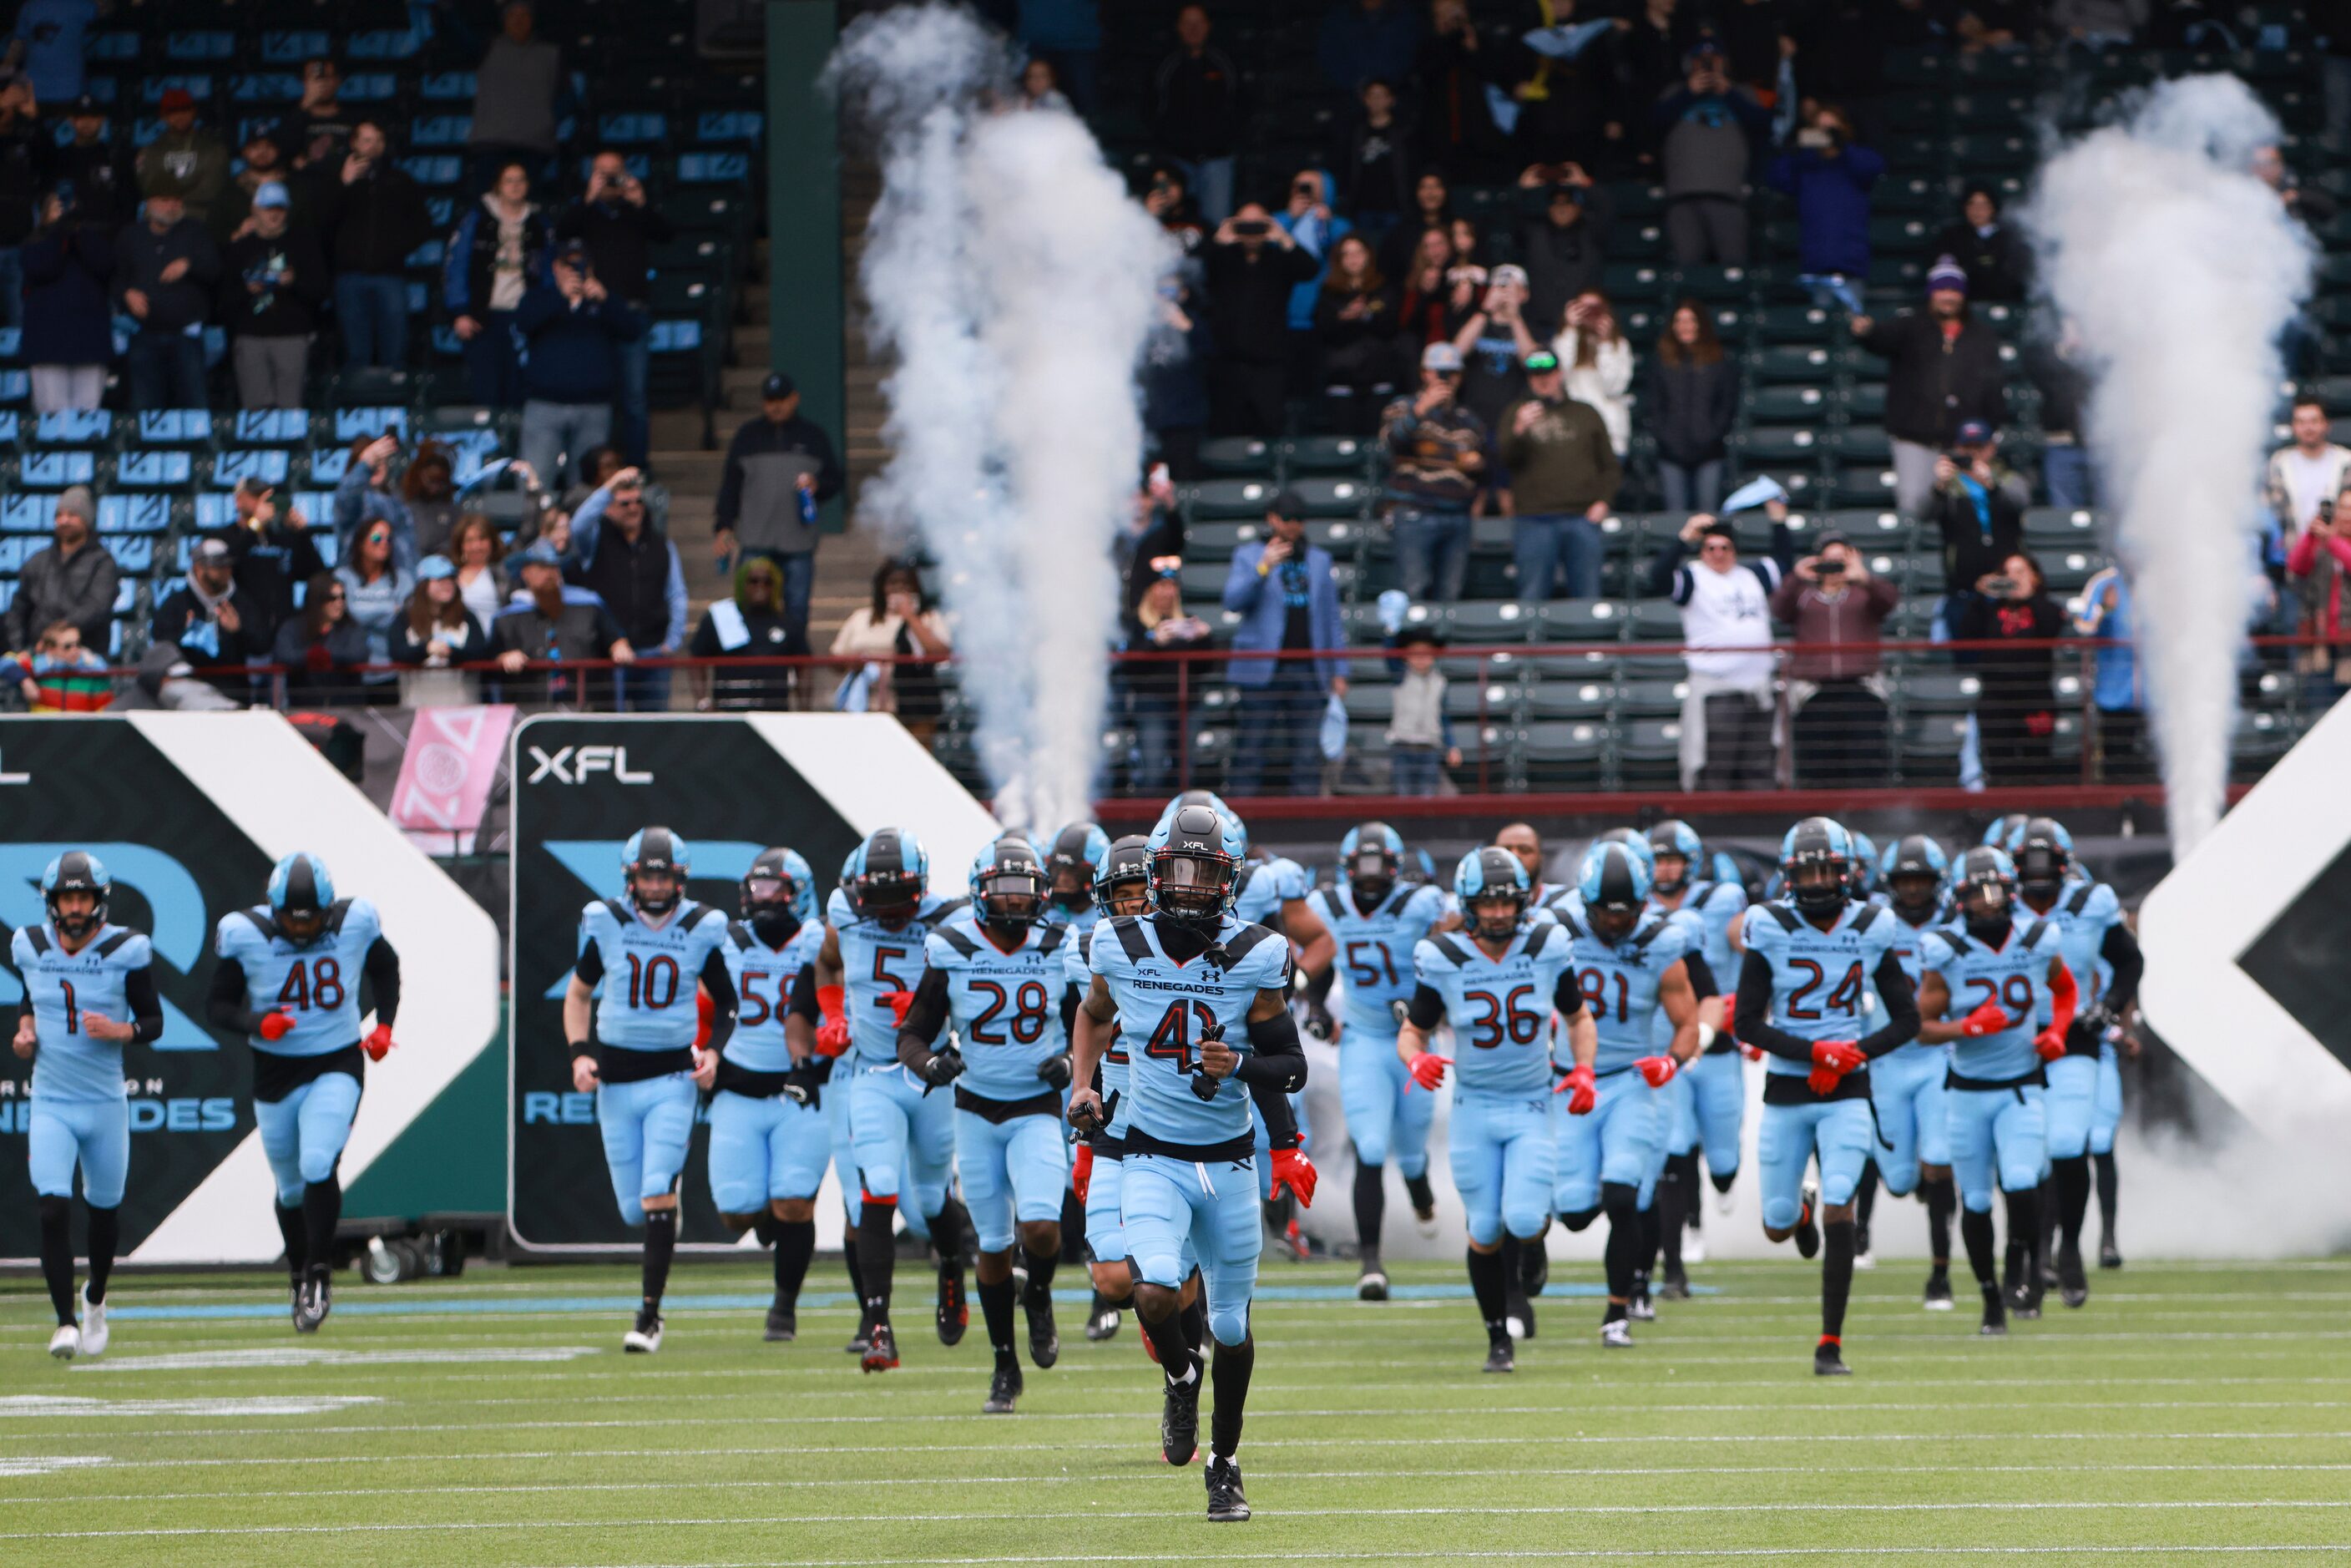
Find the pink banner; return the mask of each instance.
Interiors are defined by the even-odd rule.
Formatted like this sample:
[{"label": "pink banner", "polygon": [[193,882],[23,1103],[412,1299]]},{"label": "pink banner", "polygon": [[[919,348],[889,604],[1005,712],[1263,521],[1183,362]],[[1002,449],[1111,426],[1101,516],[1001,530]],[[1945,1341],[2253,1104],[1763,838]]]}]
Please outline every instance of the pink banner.
[{"label": "pink banner", "polygon": [[470,854],[517,716],[513,706],[417,708],[390,810],[391,818],[423,852],[438,855]]}]

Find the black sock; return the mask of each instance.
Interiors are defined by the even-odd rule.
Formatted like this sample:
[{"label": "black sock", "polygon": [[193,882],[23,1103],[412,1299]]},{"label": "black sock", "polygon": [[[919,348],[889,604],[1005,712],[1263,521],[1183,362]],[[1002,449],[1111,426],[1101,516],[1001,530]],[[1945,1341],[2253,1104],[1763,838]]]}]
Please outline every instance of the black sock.
[{"label": "black sock", "polygon": [[38,1198],[40,1260],[59,1327],[78,1322],[73,1301],[74,1282],[74,1258],[70,1229],[71,1199],[46,1195]]},{"label": "black sock", "polygon": [[1416,1212],[1433,1211],[1435,1201],[1430,1179],[1425,1170],[1418,1176],[1406,1175],[1404,1178],[1409,1198]]},{"label": "black sock", "polygon": [[1521,1246],[1518,1239],[1506,1231],[1501,1239],[1499,1254],[1500,1272],[1504,1281],[1505,1296],[1514,1291],[1523,1292]]},{"label": "black sock", "polygon": [[1881,1180],[1881,1175],[1875,1158],[1865,1161],[1856,1197],[1857,1213],[1857,1232],[1866,1232],[1870,1228]]},{"label": "black sock", "polygon": [[1545,1239],[1549,1224],[1546,1219],[1544,1228],[1531,1237],[1510,1237],[1519,1257],[1519,1280],[1521,1290],[1530,1296],[1535,1295],[1538,1281],[1548,1281],[1548,1261]]},{"label": "black sock", "polygon": [[1950,1253],[1951,1218],[1957,1205],[1955,1186],[1952,1176],[1945,1176],[1922,1180],[1920,1191],[1928,1210],[1930,1237],[1930,1254],[1938,1270],[1947,1270]]},{"label": "black sock", "polygon": [[1993,1220],[1990,1211],[1967,1210],[1961,1214],[1959,1227],[1970,1268],[1980,1288],[1988,1291],[1998,1288],[1999,1278],[1995,1271],[1994,1253],[1995,1249]]},{"label": "black sock", "polygon": [[1648,1209],[1637,1211],[1636,1229],[1637,1242],[1635,1272],[1635,1292],[1646,1295],[1650,1278],[1662,1243],[1662,1218],[1654,1203]]},{"label": "black sock", "polygon": [[119,1207],[98,1208],[86,1207],[88,1220],[88,1252],[89,1264],[88,1300],[103,1304],[119,1242]]},{"label": "black sock", "polygon": [[794,1221],[777,1219],[773,1224],[778,1237],[775,1243],[774,1275],[777,1298],[789,1308],[796,1302],[812,1258],[816,1231],[814,1220]]},{"label": "black sock", "polygon": [[1737,1172],[1735,1167],[1728,1173],[1716,1173],[1709,1171],[1709,1179],[1717,1194],[1727,1194],[1735,1182]]},{"label": "black sock", "polygon": [[1085,1229],[1083,1204],[1077,1198],[1074,1190],[1064,1190],[1060,1230],[1063,1239],[1059,1257],[1059,1262],[1071,1266],[1082,1266],[1086,1260],[1083,1239]]},{"label": "black sock", "polygon": [[1572,1234],[1580,1233],[1588,1228],[1600,1215],[1601,1209],[1596,1207],[1590,1209],[1562,1213],[1558,1217],[1565,1228]]},{"label": "black sock", "polygon": [[2037,1222],[2034,1233],[2037,1264],[2049,1266],[2054,1259],[2061,1205],[2057,1180],[2053,1171],[2036,1188],[2037,1206],[2036,1209]]},{"label": "black sock", "polygon": [[1286,1237],[1289,1225],[1294,1220],[1296,1207],[1294,1195],[1285,1191],[1280,1195],[1266,1202],[1262,1208],[1265,1225],[1275,1237]]},{"label": "black sock", "polygon": [[951,1192],[944,1198],[941,1208],[930,1220],[932,1245],[943,1270],[962,1268],[967,1254],[966,1243],[970,1232],[969,1216],[964,1205]]},{"label": "black sock", "polygon": [[1856,1247],[1856,1222],[1850,1220],[1828,1221],[1823,1227],[1823,1335],[1828,1338],[1840,1338],[1851,1287]]},{"label": "black sock", "polygon": [[754,1218],[750,1232],[763,1247],[774,1247],[777,1243],[777,1227],[780,1223],[770,1209],[760,1213]]},{"label": "black sock", "polygon": [[1668,1156],[1656,1198],[1665,1266],[1669,1275],[1682,1270],[1683,1236],[1692,1206],[1690,1202],[1696,1176],[1696,1154]]},{"label": "black sock", "polygon": [[1023,1248],[1023,1256],[1029,1274],[1026,1300],[1029,1304],[1050,1301],[1051,1284],[1059,1261],[1059,1253],[1039,1254]]},{"label": "black sock", "polygon": [[657,1314],[665,1288],[677,1235],[678,1213],[674,1208],[646,1212],[643,1266],[643,1310]]},{"label": "black sock", "polygon": [[862,1261],[860,1254],[861,1221],[848,1216],[844,1209],[845,1227],[844,1242],[844,1261],[853,1297],[859,1303],[862,1311],[866,1296],[863,1285]]},{"label": "black sock", "polygon": [[338,1176],[332,1172],[323,1180],[306,1185],[301,1206],[308,1266],[314,1270],[332,1268],[335,1235],[340,1214],[342,1195]]},{"label": "black sock", "polygon": [[1380,1248],[1384,1203],[1384,1166],[1366,1165],[1358,1157],[1353,1188],[1353,1210],[1358,1234],[1359,1250],[1375,1255]]},{"label": "black sock", "polygon": [[1506,1333],[1507,1298],[1506,1275],[1501,1250],[1482,1253],[1472,1248],[1468,1253],[1468,1272],[1479,1313],[1490,1335]]},{"label": "black sock", "polygon": [[864,1197],[855,1245],[860,1275],[861,1300],[868,1318],[874,1322],[887,1321],[894,1265],[894,1226],[896,1205],[894,1198],[877,1198],[869,1195]]},{"label": "black sock", "polygon": [[2087,1155],[2053,1160],[2052,1184],[2056,1193],[2056,1219],[2064,1246],[2069,1249],[2078,1249],[2092,1187],[2092,1172]]},{"label": "black sock", "polygon": [[1254,1364],[1254,1341],[1251,1335],[1237,1345],[1217,1344],[1211,1372],[1215,1403],[1211,1416],[1211,1456],[1231,1459],[1236,1453],[1242,1429],[1245,1407]]},{"label": "black sock", "polygon": [[1198,1375],[1199,1355],[1196,1347],[1186,1340],[1181,1311],[1168,1314],[1155,1322],[1137,1312],[1141,1330],[1155,1354],[1165,1378],[1170,1384],[1180,1385],[1196,1380]]},{"label": "black sock", "polygon": [[274,1207],[283,1242],[286,1260],[291,1278],[298,1283],[304,1275],[308,1256],[307,1240],[304,1231],[303,1213],[299,1205],[289,1206],[280,1203]]},{"label": "black sock", "polygon": [[2092,1155],[2096,1193],[2101,1220],[2101,1236],[2110,1242],[2114,1239],[2117,1200],[2117,1176],[2115,1156],[2112,1151]]},{"label": "black sock", "polygon": [[2014,1249],[2022,1242],[2022,1255],[2018,1281],[2024,1291],[2037,1293],[2039,1288],[2038,1249],[2040,1242],[2040,1189],[2038,1186],[2005,1195],[2011,1249]]},{"label": "black sock", "polygon": [[1004,1280],[991,1283],[983,1276],[977,1286],[990,1344],[999,1361],[1012,1357],[1015,1352],[1014,1316],[1015,1294],[1013,1282],[1008,1272]]},{"label": "black sock", "polygon": [[1202,1355],[1208,1339],[1207,1311],[1204,1290],[1196,1294],[1191,1303],[1180,1307],[1176,1318],[1179,1330],[1193,1356],[1196,1359]]},{"label": "black sock", "polygon": [[1620,1300],[1630,1298],[1636,1291],[1643,1227],[1641,1215],[1637,1209],[1637,1189],[1632,1184],[1612,1182],[1602,1185],[1602,1203],[1610,1221],[1604,1253],[1608,1295]]}]

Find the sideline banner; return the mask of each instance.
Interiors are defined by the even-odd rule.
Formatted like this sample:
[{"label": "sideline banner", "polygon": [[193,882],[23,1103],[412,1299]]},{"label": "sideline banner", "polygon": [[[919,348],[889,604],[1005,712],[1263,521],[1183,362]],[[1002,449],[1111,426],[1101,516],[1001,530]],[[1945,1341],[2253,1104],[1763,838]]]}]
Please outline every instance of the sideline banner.
[{"label": "sideline banner", "polygon": [[518,710],[509,705],[418,708],[414,715],[390,807],[391,817],[426,854],[465,855],[475,852],[476,838]]}]

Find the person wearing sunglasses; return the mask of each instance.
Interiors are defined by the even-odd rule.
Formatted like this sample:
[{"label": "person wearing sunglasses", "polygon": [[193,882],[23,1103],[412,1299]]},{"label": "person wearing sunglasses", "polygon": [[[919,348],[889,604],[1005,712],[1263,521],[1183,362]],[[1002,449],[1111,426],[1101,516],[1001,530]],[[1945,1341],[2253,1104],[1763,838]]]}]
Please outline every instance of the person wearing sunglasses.
[{"label": "person wearing sunglasses", "polygon": [[[415,572],[395,558],[393,526],[385,518],[365,524],[334,576],[346,595],[346,614],[366,637],[368,665],[390,666],[394,629],[403,617],[415,589]],[[360,677],[369,701],[390,702],[397,692],[397,673],[387,667],[370,670]]]},{"label": "person wearing sunglasses", "polygon": [[319,573],[307,582],[301,612],[279,628],[272,648],[271,662],[283,669],[287,689],[289,693],[326,693],[349,688],[351,670],[370,658],[366,632],[350,618],[347,587],[334,573]]},{"label": "person wearing sunglasses", "polygon": [[[745,556],[735,570],[732,597],[715,600],[705,612],[684,652],[696,660],[750,660],[808,655],[812,652],[800,624],[793,620],[786,608],[784,566],[766,555]],[[798,674],[789,666],[747,664],[740,671],[695,665],[686,672],[697,711],[783,709],[792,706]]]},{"label": "person wearing sunglasses", "polygon": [[[1173,659],[1140,659],[1118,665],[1117,679],[1136,738],[1129,786],[1132,794],[1161,795],[1176,788],[1178,693],[1183,663]],[[1141,564],[1149,574],[1122,619],[1122,653],[1175,653],[1197,652],[1211,646],[1214,632],[1205,621],[1186,612],[1183,604],[1180,576],[1184,562],[1180,555],[1157,555]]]}]

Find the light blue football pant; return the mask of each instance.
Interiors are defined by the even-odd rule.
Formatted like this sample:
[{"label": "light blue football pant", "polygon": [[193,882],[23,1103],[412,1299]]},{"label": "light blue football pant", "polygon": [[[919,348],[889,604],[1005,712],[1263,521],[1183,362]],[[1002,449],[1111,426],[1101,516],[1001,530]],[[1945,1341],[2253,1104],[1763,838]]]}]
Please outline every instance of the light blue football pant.
[{"label": "light blue football pant", "polygon": [[1069,1156],[1060,1117],[1042,1113],[1023,1114],[997,1124],[969,1110],[956,1110],[954,1119],[956,1168],[981,1252],[1004,1252],[1013,1248],[1016,1225],[1059,1220],[1069,1176]]},{"label": "light blue football pant", "polygon": [[71,1197],[76,1166],[80,1166],[84,1201],[93,1208],[119,1207],[125,1191],[130,1147],[130,1116],[127,1097],[103,1101],[63,1101],[37,1095],[32,1098],[28,1149],[30,1177],[37,1197]]},{"label": "light blue football pant", "polygon": [[294,1089],[279,1101],[255,1103],[256,1120],[263,1148],[275,1179],[279,1205],[289,1207],[298,1207],[308,1184],[325,1181],[334,1173],[348,1139],[361,1095],[360,1082],[347,1072],[329,1072]]},{"label": "light blue football pant", "polygon": [[944,1089],[925,1094],[925,1086],[901,1066],[859,1071],[850,1083],[852,1143],[859,1181],[864,1193],[895,1200],[909,1226],[928,1234],[924,1221],[941,1211],[955,1151],[956,1129],[952,1091]]},{"label": "light blue football pant", "polygon": [[1987,1214],[1992,1207],[1995,1176],[2001,1190],[2020,1193],[2034,1187],[2043,1177],[2047,1145],[2043,1089],[2035,1083],[1994,1090],[1946,1089],[1953,1171],[1965,1210]]},{"label": "light blue football pant", "polygon": [[1569,1093],[1551,1094],[1548,1113],[1557,1152],[1552,1207],[1562,1216],[1600,1209],[1603,1183],[1619,1183],[1641,1188],[1640,1204],[1646,1207],[1665,1155],[1666,1108],[1661,1092],[1651,1089],[1636,1071],[1625,1069],[1596,1080],[1596,1106],[1584,1115],[1568,1112]]},{"label": "light blue football pant", "polygon": [[2094,1155],[2111,1154],[2125,1110],[2124,1087],[2119,1067],[2120,1053],[2113,1044],[2103,1044],[2099,1059],[2099,1087],[2089,1137],[2089,1150]]},{"label": "light blue football pant", "polygon": [[1557,1181],[1557,1160],[1545,1090],[1520,1095],[1463,1091],[1457,1086],[1448,1124],[1448,1150],[1453,1180],[1466,1210],[1469,1239],[1482,1248],[1498,1244],[1505,1231],[1521,1238],[1538,1236],[1547,1223]]},{"label": "light blue football pant", "polygon": [[1864,1168],[1876,1146],[1871,1108],[1867,1099],[1853,1098],[1809,1104],[1763,1106],[1759,1135],[1762,1221],[1769,1229],[1784,1230],[1795,1227],[1802,1211],[1802,1189],[1809,1159],[1818,1154],[1822,1201],[1831,1207],[1854,1201]]},{"label": "light blue football pant", "polygon": [[[852,1238],[862,1219],[862,1189],[856,1163],[852,1124],[852,1069],[837,1065],[834,1076],[822,1090],[822,1100],[830,1131],[832,1163],[845,1207],[847,1231]],[[903,1217],[912,1233],[928,1239],[928,1217],[910,1214]],[[911,1189],[914,1186],[909,1166],[901,1165],[900,1190]]]},{"label": "light blue football pant", "polygon": [[1239,1345],[1249,1335],[1249,1312],[1263,1240],[1255,1158],[1207,1164],[1154,1154],[1129,1153],[1123,1163],[1122,1216],[1126,1243],[1141,1281],[1174,1291],[1188,1274],[1186,1247],[1196,1257],[1206,1290],[1210,1333],[1219,1344]]},{"label": "light blue football pant", "polygon": [[1702,1146],[1708,1169],[1716,1177],[1727,1180],[1740,1168],[1746,1092],[1740,1054],[1735,1050],[1701,1054],[1684,1067],[1667,1089],[1671,1117],[1667,1132],[1667,1152],[1679,1155]]},{"label": "light blue football pant", "polygon": [[2049,1157],[2053,1160],[2085,1156],[2091,1152],[2090,1133],[2096,1120],[2103,1064],[2099,1057],[2068,1054],[2046,1064],[2047,1085],[2043,1100]]},{"label": "light blue football pant", "polygon": [[682,1174],[694,1125],[697,1094],[690,1074],[681,1071],[631,1082],[600,1084],[597,1093],[598,1120],[616,1200],[624,1222],[632,1227],[644,1223],[644,1200],[674,1193]]},{"label": "light blue football pant", "polygon": [[1395,1035],[1379,1036],[1350,1028],[1343,1036],[1340,1046],[1340,1089],[1346,1130],[1359,1165],[1381,1168],[1393,1157],[1400,1173],[1408,1178],[1425,1176],[1428,1165],[1427,1147],[1437,1101],[1436,1094],[1419,1087],[1400,1058]]},{"label": "light blue football pant", "polygon": [[766,1212],[771,1201],[815,1197],[832,1148],[830,1123],[824,1109],[806,1107],[781,1094],[760,1099],[720,1090],[709,1105],[708,1176],[712,1203],[721,1214],[753,1215]]},{"label": "light blue football pant", "polygon": [[1893,1147],[1877,1146],[1875,1153],[1886,1190],[1896,1197],[1909,1195],[1918,1185],[1921,1166],[1948,1166],[1951,1160],[1944,1083],[1949,1067],[1949,1051],[1942,1048],[1912,1043],[1874,1061],[1869,1068],[1871,1094],[1880,1135]]}]

